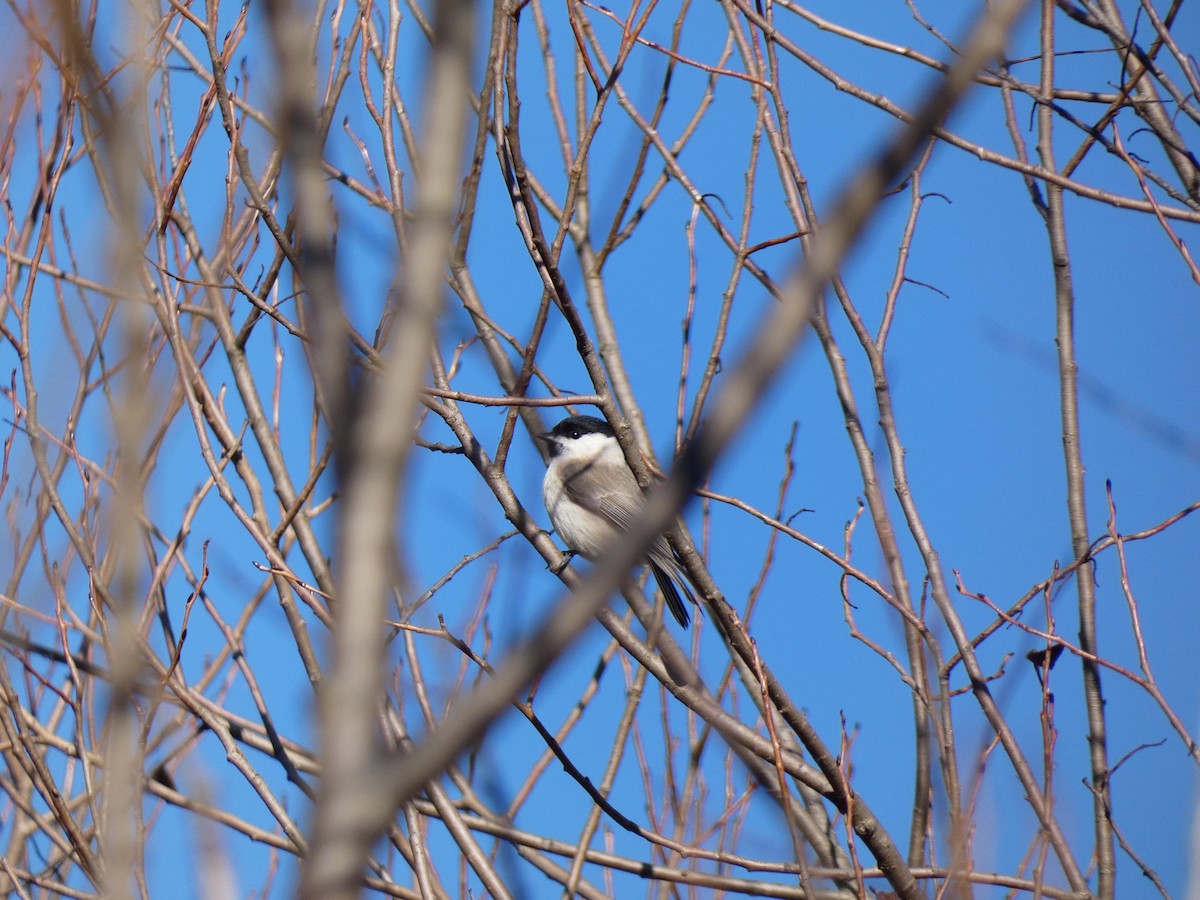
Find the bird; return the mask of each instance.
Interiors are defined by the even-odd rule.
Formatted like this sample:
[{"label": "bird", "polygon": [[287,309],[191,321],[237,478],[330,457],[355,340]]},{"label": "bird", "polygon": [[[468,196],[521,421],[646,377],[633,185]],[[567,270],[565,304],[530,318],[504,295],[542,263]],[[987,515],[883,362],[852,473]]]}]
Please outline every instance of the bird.
[{"label": "bird", "polygon": [[[548,461],[543,486],[543,499],[553,527],[572,553],[594,561],[617,534],[628,530],[645,509],[645,496],[630,468],[609,424],[604,420],[591,416],[573,415],[562,420],[550,431],[536,435],[547,447]],[[686,628],[691,620],[681,594],[694,604],[696,599],[690,579],[664,537],[659,535],[651,545],[646,560],[664,597],[667,607],[680,625]]]}]

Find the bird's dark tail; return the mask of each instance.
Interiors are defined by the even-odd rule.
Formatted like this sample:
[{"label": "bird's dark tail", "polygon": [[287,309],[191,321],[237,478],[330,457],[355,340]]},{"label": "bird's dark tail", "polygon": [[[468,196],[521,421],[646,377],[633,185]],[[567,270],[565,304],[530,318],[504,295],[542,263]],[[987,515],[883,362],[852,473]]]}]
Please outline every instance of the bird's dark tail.
[{"label": "bird's dark tail", "polygon": [[[667,607],[678,623],[684,628],[688,627],[690,619],[689,613],[675,581],[669,572],[656,563],[652,562],[651,568],[657,583],[663,595]],[[681,585],[689,601],[695,602],[692,592],[681,578]]]}]

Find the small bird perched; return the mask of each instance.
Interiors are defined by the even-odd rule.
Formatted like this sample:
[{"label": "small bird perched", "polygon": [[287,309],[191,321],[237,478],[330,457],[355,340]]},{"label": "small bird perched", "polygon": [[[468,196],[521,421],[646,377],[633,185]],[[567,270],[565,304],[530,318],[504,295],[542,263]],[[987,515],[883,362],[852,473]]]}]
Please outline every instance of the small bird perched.
[{"label": "small bird perched", "polygon": [[[608,423],[601,419],[589,416],[571,416],[561,421],[550,431],[536,436],[548,446],[549,462],[543,485],[543,499],[555,530],[570,550],[588,559],[595,559],[616,534],[628,530],[645,509],[645,498]],[[688,627],[689,615],[679,590],[693,603],[697,602],[689,578],[665,539],[660,535],[651,546],[647,561],[669,609],[681,626]]]}]

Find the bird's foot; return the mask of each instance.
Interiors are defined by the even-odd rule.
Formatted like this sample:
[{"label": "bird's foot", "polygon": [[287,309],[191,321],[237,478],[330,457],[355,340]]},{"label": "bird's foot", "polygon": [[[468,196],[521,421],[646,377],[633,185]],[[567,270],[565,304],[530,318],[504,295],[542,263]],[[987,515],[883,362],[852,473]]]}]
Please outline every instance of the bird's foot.
[{"label": "bird's foot", "polygon": [[548,568],[553,574],[558,575],[568,566],[576,554],[573,550],[565,550],[557,564],[548,564]]}]

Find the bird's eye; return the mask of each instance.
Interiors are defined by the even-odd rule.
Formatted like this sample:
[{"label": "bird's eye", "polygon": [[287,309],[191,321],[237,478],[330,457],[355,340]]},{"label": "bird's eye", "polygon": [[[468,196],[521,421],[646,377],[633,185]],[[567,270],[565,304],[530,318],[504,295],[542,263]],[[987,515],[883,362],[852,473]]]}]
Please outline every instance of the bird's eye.
[{"label": "bird's eye", "polygon": [[582,434],[581,430],[577,428],[572,428],[569,435],[572,439],[576,439],[581,438]]}]

